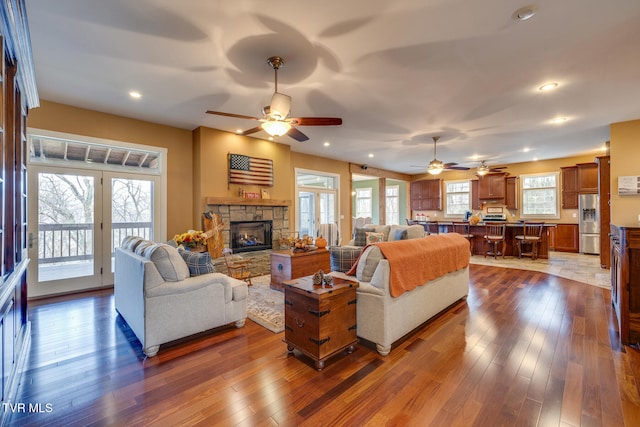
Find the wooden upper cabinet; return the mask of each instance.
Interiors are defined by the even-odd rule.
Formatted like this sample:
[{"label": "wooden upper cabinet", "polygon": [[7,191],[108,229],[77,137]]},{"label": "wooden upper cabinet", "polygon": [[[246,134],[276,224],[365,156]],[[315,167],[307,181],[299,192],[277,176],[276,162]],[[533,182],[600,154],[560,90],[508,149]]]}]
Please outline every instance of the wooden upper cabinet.
[{"label": "wooden upper cabinet", "polygon": [[507,209],[516,210],[518,209],[518,177],[507,177],[505,181],[506,181],[506,192],[505,203]]},{"label": "wooden upper cabinet", "polygon": [[479,193],[479,199],[484,200],[496,200],[505,198],[506,190],[505,179],[506,173],[494,173],[492,174],[488,174],[479,178],[479,183],[478,187]]},{"label": "wooden upper cabinet", "polygon": [[410,186],[411,208],[413,210],[442,210],[441,195],[441,179],[433,179],[431,180],[423,180],[411,182]]},{"label": "wooden upper cabinet", "polygon": [[597,163],[593,162],[594,163],[585,163],[577,164],[578,193],[583,194],[598,194],[598,167]]},{"label": "wooden upper cabinet", "polygon": [[573,166],[569,167],[561,167],[562,183],[562,209],[578,209],[578,170],[577,166]]},{"label": "wooden upper cabinet", "polygon": [[479,194],[479,181],[476,179],[472,180],[471,181],[471,206],[472,210],[480,210],[482,209],[482,205],[480,201]]}]

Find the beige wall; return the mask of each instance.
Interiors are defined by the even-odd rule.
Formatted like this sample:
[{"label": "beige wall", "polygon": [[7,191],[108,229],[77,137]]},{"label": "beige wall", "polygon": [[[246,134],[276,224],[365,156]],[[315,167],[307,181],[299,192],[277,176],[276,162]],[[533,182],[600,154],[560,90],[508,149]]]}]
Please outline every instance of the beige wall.
[{"label": "beige wall", "polygon": [[611,124],[610,129],[611,199],[612,212],[611,221],[614,225],[633,227],[640,227],[640,222],[637,215],[640,215],[640,195],[634,196],[618,196],[618,176],[640,176],[640,120],[634,120],[625,122]]},{"label": "beige wall", "polygon": [[171,237],[175,234],[194,227],[193,219],[192,142],[192,131],[79,108],[41,100],[41,106],[30,111],[27,123],[28,127],[145,145],[168,148],[167,171],[167,236]]},{"label": "beige wall", "polygon": [[[290,146],[204,127],[199,127],[194,132],[194,207],[195,215],[199,218],[205,207],[205,197],[223,197],[238,198],[240,187],[249,192],[259,192],[263,189],[269,191],[271,199],[292,201],[293,197],[291,159]],[[239,154],[273,160],[274,176],[274,187],[228,184],[228,153]]]},{"label": "beige wall", "polygon": [[[604,153],[596,153],[592,156],[580,156],[540,161],[509,164],[507,169],[504,170],[512,176],[519,176],[525,174],[529,174],[551,172],[560,172],[560,168],[566,166],[572,166],[578,163],[594,162],[597,155],[604,155]],[[442,181],[449,180],[476,179],[475,170],[467,171],[447,171],[443,172],[438,176]],[[578,223],[577,209],[560,209],[560,219],[556,220],[546,220],[547,222],[562,223]],[[446,198],[443,197],[443,211],[421,211],[426,214],[433,220],[445,220],[444,213]],[[504,206],[504,212],[509,216],[509,221],[516,221],[520,218],[518,210],[507,211],[505,205],[492,204],[484,206],[483,214],[486,213],[486,206]],[[415,178],[418,179],[432,179],[430,175],[425,174]],[[444,195],[444,188],[441,193]],[[517,196],[520,197],[519,191]]]}]

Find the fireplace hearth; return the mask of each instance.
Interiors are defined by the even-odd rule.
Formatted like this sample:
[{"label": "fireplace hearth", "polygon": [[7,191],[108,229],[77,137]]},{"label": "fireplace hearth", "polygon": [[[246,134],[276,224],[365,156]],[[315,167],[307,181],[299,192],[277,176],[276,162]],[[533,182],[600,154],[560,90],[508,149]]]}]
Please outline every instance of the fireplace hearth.
[{"label": "fireplace hearth", "polygon": [[258,220],[256,221],[230,221],[230,245],[234,253],[272,249],[272,220]]}]

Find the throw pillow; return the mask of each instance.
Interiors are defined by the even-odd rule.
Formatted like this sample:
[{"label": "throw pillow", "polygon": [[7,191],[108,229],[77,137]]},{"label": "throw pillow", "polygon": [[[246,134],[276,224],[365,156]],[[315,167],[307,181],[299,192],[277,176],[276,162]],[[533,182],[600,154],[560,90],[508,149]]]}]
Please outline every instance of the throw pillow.
[{"label": "throw pillow", "polygon": [[355,263],[360,255],[362,251],[362,247],[330,247],[330,261],[331,271],[347,272]]},{"label": "throw pillow", "polygon": [[367,229],[363,228],[356,228],[354,235],[354,246],[365,246],[366,244],[366,235]]},{"label": "throw pillow", "polygon": [[398,229],[400,230],[396,230],[394,238],[394,240],[407,240],[408,238],[408,233],[406,229],[401,229],[403,230]]},{"label": "throw pillow", "polygon": [[370,232],[366,232],[366,244],[370,244],[384,241],[384,237],[383,233]]},{"label": "throw pillow", "polygon": [[210,255],[208,252],[193,252],[182,249],[178,249],[179,254],[181,255],[185,262],[189,270],[190,276],[198,276],[204,274],[213,273],[215,272],[215,268]]}]

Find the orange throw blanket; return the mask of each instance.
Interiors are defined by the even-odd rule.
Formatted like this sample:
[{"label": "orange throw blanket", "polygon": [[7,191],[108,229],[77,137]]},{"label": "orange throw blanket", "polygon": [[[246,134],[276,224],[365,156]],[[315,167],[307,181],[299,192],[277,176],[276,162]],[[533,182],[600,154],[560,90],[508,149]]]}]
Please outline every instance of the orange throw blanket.
[{"label": "orange throw blanket", "polygon": [[[390,292],[392,297],[397,297],[406,292],[448,273],[462,269],[469,265],[470,255],[470,248],[468,240],[456,233],[449,233],[440,235],[431,235],[420,238],[388,242],[374,243],[381,251],[390,264]],[[357,262],[347,274],[355,274]]]}]

